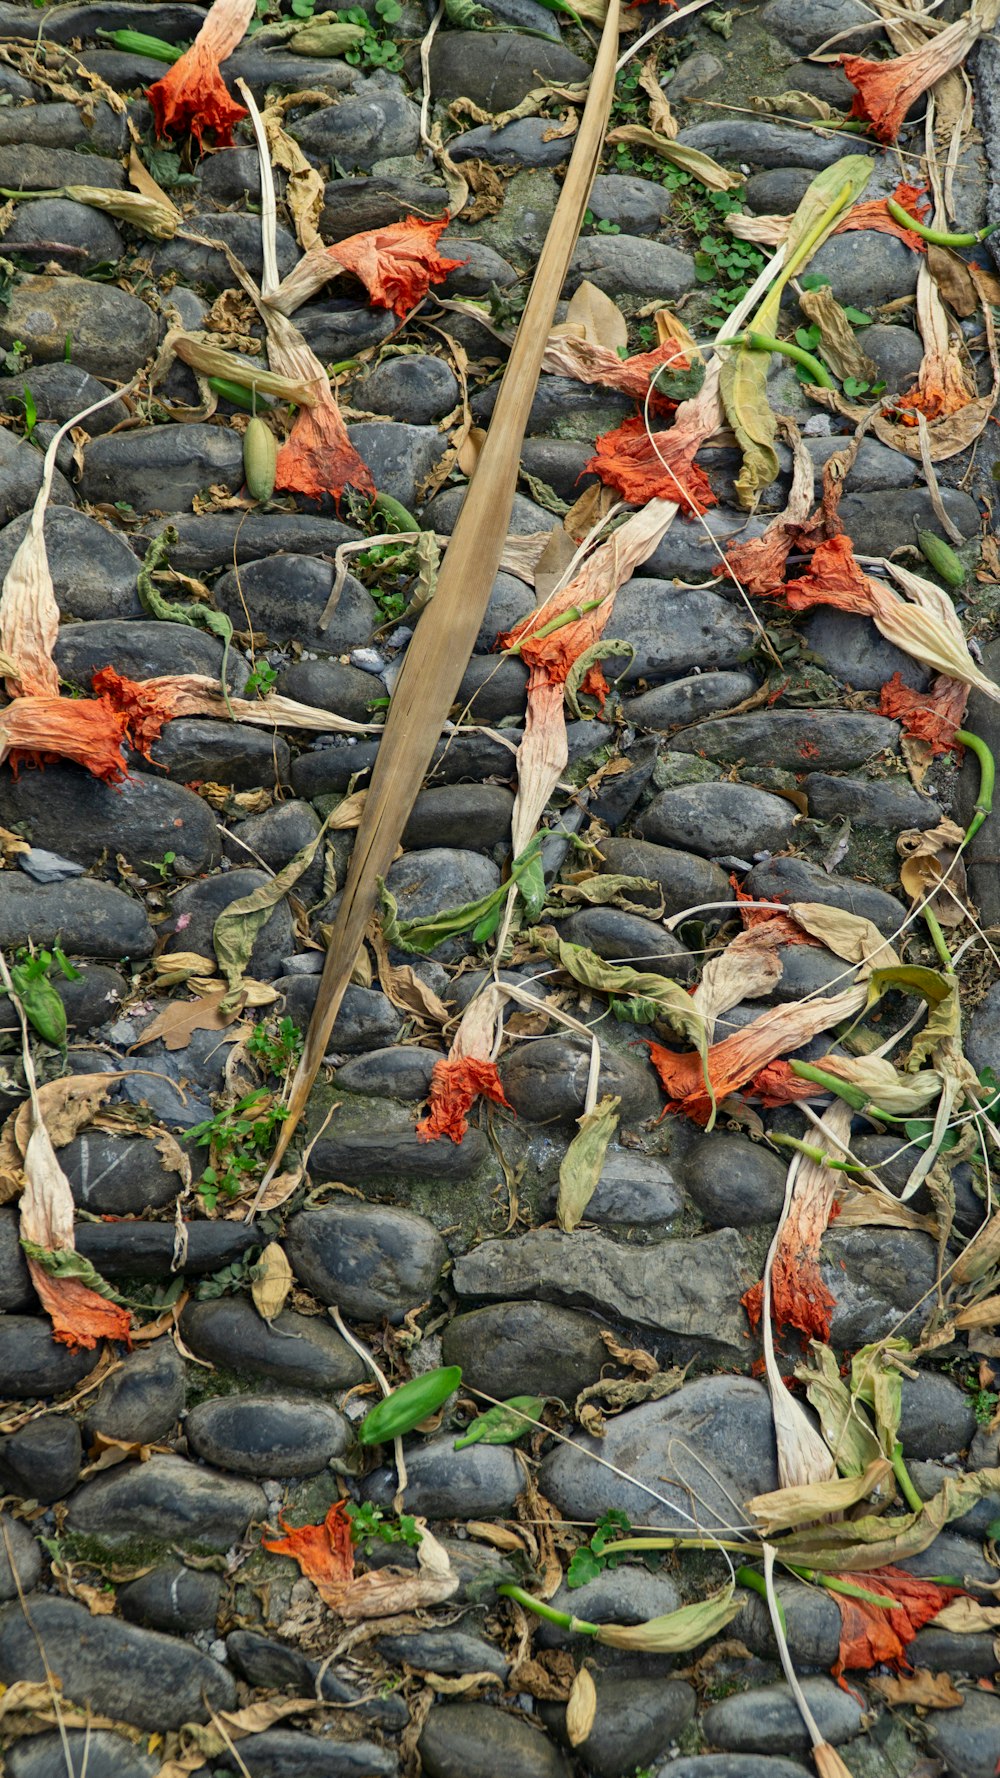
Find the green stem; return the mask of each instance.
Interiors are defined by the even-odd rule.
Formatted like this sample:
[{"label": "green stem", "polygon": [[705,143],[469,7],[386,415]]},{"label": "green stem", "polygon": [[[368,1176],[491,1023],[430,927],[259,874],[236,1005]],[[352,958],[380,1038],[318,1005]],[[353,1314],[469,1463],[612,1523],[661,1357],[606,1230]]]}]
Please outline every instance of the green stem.
[{"label": "green stem", "polygon": [[[754,1591],[767,1602],[768,1598],[765,1578],[747,1565],[741,1565],[736,1571],[736,1581]],[[778,1618],[783,1635],[787,1638],[787,1624],[786,1615],[781,1601],[776,1598],[775,1602]]]},{"label": "green stem", "polygon": [[527,636],[523,637],[504,652],[504,656],[514,656],[520,653],[524,646],[528,643],[541,640],[572,622],[576,621],[606,602],[608,594],[605,593],[594,599],[568,608],[551,619]]},{"label": "green stem", "polygon": [[995,762],[993,754],[985,742],[978,736],[964,729],[955,729],[955,741],[972,751],[978,760],[980,771],[979,793],[974,808],[975,812],[962,842],[962,849],[966,848],[992,811],[992,801],[995,779]]},{"label": "green stem", "polygon": [[568,1613],[560,1611],[542,1602],[520,1587],[512,1584],[502,1584],[497,1590],[499,1594],[510,1599],[545,1620],[575,1633],[596,1636],[602,1627],[577,1618]]},{"label": "green stem", "polygon": [[897,1441],[893,1447],[892,1460],[893,1472],[901,1492],[912,1512],[921,1513],[925,1504],[915,1487],[905,1465],[902,1444]]},{"label": "green stem", "polygon": [[875,1594],[852,1583],[810,1568],[789,1564],[791,1571],[804,1580],[821,1585],[831,1591],[874,1605],[889,1608],[896,1608],[900,1602],[893,1597]]},{"label": "green stem", "polygon": [[905,1123],[905,1118],[888,1112],[877,1106],[863,1090],[851,1085],[840,1078],[814,1065],[792,1059],[790,1065],[793,1071],[802,1078],[812,1081],[829,1092],[840,1098],[854,1110],[879,1120],[894,1123]]},{"label": "green stem", "polygon": [[921,908],[922,915],[931,937],[938,956],[945,970],[950,972],[953,967],[953,961],[939,921],[929,904]]},{"label": "green stem", "polygon": [[807,232],[765,297],[750,325],[752,329],[757,318],[777,300],[778,304],[785,288],[817,246],[825,232],[835,220],[851,193],[850,183],[845,182],[833,201]]},{"label": "green stem", "polygon": [[768,1138],[771,1143],[798,1151],[819,1166],[848,1173],[866,1174],[869,1170],[865,1166],[847,1161],[836,1160],[819,1148],[795,1138],[772,1130]]},{"label": "green stem", "polygon": [[653,1536],[622,1539],[604,1544],[601,1554],[606,1555],[615,1555],[628,1551],[637,1551],[641,1552],[672,1549],[709,1551],[724,1549],[746,1553],[749,1546],[746,1541],[730,1540],[719,1538],[703,1538],[683,1536]]},{"label": "green stem", "polygon": [[1000,227],[1000,223],[995,223],[975,232],[951,233],[927,226],[911,215],[894,198],[888,198],[887,210],[894,219],[930,244],[954,248],[971,247],[986,240]]},{"label": "green stem", "polygon": [[798,345],[749,329],[744,336],[745,345],[750,349],[778,353],[790,359],[808,371],[814,383],[825,388],[834,389],[836,385],[826,368],[819,359]]},{"label": "green stem", "polygon": [[21,188],[0,188],[0,196],[14,199],[25,198],[29,199],[52,198],[58,198],[65,195],[63,188],[26,189]]}]

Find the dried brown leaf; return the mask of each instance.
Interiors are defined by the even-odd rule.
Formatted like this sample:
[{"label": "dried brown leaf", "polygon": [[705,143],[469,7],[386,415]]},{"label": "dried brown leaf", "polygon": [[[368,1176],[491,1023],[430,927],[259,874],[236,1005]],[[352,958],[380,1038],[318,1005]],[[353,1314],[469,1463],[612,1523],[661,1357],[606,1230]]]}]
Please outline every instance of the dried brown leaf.
[{"label": "dried brown leaf", "polygon": [[937,1709],[954,1709],[964,1706],[964,1695],[959,1692],[949,1674],[944,1672],[934,1673],[928,1669],[917,1667],[909,1674],[875,1676],[870,1682],[874,1690],[884,1697],[890,1705]]},{"label": "dried brown leaf", "polygon": [[294,1275],[284,1250],[278,1242],[272,1241],[264,1249],[259,1260],[253,1269],[251,1296],[258,1313],[265,1321],[270,1322],[282,1311],[294,1282]]},{"label": "dried brown leaf", "polygon": [[196,1030],[223,1031],[232,1024],[239,1014],[239,1005],[223,1010],[222,1003],[228,990],[219,982],[210,995],[187,1001],[171,1001],[146,1029],[132,1047],[133,1052],[156,1040],[162,1040],[168,1052],[186,1048]]},{"label": "dried brown leaf", "polygon": [[576,1673],[567,1703],[565,1723],[567,1738],[571,1747],[577,1748],[587,1741],[594,1724],[597,1708],[597,1695],[593,1677],[584,1665]]},{"label": "dried brown leaf", "polygon": [[584,339],[595,345],[605,347],[616,352],[627,347],[628,339],[627,321],[613,300],[586,278],[578,287],[567,306],[566,327],[582,327]]}]

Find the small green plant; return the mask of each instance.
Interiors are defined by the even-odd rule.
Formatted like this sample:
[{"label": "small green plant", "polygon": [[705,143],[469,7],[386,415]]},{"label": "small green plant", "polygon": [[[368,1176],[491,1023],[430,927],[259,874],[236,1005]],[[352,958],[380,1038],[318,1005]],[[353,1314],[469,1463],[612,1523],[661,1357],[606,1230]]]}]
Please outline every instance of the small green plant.
[{"label": "small green plant", "polygon": [[181,154],[177,151],[157,146],[145,146],[143,152],[145,163],[151,176],[164,188],[191,186],[198,184],[198,176],[182,170]]},{"label": "small green plant", "polygon": [[186,1133],[185,1140],[210,1149],[210,1161],[196,1187],[208,1209],[214,1209],[220,1197],[235,1198],[260,1174],[273,1146],[278,1127],[288,1115],[287,1108],[278,1103],[270,1092],[259,1090],[244,1096],[231,1107],[224,1108]]},{"label": "small green plant", "polygon": [[414,1548],[418,1547],[423,1538],[412,1514],[402,1514],[395,1518],[387,1518],[379,1507],[371,1502],[361,1504],[349,1502],[346,1507],[346,1513],[351,1522],[352,1542],[361,1548],[363,1554],[368,1555],[376,1542],[388,1544],[402,1544]]},{"label": "small green plant", "polygon": [[247,1052],[269,1072],[281,1076],[300,1059],[303,1046],[303,1034],[299,1027],[289,1018],[285,1017],[274,1027],[262,1021],[256,1025],[246,1044]]},{"label": "small green plant", "polygon": [[277,670],[267,661],[262,660],[256,663],[249,675],[244,690],[244,695],[250,697],[265,697],[273,691],[278,677]]},{"label": "small green plant", "polygon": [[38,420],[38,414],[37,405],[29,387],[26,383],[24,389],[24,413],[25,441],[30,442]]},{"label": "small green plant", "polygon": [[160,860],[142,860],[143,864],[153,872],[159,881],[165,883],[169,881],[176,858],[176,852],[169,850],[164,852]]},{"label": "small green plant", "polygon": [[596,1578],[607,1569],[615,1567],[621,1558],[605,1553],[608,1542],[614,1539],[630,1536],[632,1525],[626,1514],[616,1509],[609,1509],[598,1522],[588,1544],[578,1549],[572,1557],[567,1573],[567,1586],[572,1589],[577,1588]]},{"label": "small green plant", "polygon": [[1000,1408],[1000,1394],[995,1390],[981,1386],[977,1379],[971,1378],[966,1381],[965,1385],[977,1424],[988,1427]]},{"label": "small green plant", "polygon": [[886,389],[886,384],[884,380],[873,383],[851,376],[846,376],[843,381],[843,391],[851,399],[856,399],[869,395],[876,397],[880,396]]},{"label": "small green plant", "polygon": [[585,213],[584,220],[585,225],[592,227],[595,232],[607,235],[617,235],[621,233],[620,225],[607,218],[596,218],[592,210],[588,209]]},{"label": "small green plant", "polygon": [[0,350],[0,364],[5,375],[14,376],[20,375],[31,362],[31,356],[24,344],[19,339],[15,339],[8,350]]},{"label": "small green plant", "polygon": [[30,946],[18,950],[15,961],[11,968],[11,979],[26,1018],[39,1037],[56,1047],[65,1048],[68,1028],[65,1008],[51,978],[53,969],[57,969],[67,981],[81,980],[81,972],[71,965],[59,946],[37,950]]}]

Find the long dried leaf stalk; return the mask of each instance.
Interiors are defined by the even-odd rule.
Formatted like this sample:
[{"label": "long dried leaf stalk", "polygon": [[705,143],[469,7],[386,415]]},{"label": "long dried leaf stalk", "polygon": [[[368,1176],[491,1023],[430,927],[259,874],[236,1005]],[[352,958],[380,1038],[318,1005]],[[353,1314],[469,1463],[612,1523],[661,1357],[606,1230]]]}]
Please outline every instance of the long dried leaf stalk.
[{"label": "long dried leaf stalk", "polygon": [[446,554],[434,599],[421,616],[393,695],[302,1059],[289,1092],[288,1111],[271,1171],[275,1171],[303,1113],[374,906],[378,879],[386,874],[466,666],[489,599],[507,531],[517,477],[521,443],[556,308],[600,158],[612,99],[620,13],[619,0],[611,0],[592,76],[589,95],[556,211],[545,241],[481,455]]}]

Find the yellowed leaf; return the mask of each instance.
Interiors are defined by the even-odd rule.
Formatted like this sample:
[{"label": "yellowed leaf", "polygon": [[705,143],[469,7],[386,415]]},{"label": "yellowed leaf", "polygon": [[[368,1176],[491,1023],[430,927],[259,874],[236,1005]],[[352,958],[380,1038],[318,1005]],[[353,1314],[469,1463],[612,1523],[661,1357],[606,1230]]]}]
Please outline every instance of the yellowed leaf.
[{"label": "yellowed leaf", "polygon": [[880,1457],[871,1462],[861,1475],[786,1487],[773,1492],[754,1497],[745,1504],[763,1536],[771,1536],[775,1531],[817,1522],[829,1514],[842,1513],[862,1500],[867,1499],[891,1472],[891,1464],[886,1458]]},{"label": "yellowed leaf", "polygon": [[953,1709],[962,1707],[964,1703],[963,1693],[959,1692],[949,1674],[944,1672],[934,1673],[928,1669],[917,1667],[910,1673],[874,1677],[870,1682],[874,1690],[881,1694],[890,1705],[939,1709]]},{"label": "yellowed leaf", "polygon": [[524,1538],[510,1527],[489,1522],[475,1520],[468,1522],[466,1528],[472,1537],[502,1551],[524,1553],[527,1547]]},{"label": "yellowed leaf", "polygon": [[973,1634],[992,1631],[1000,1626],[1000,1606],[989,1606],[965,1594],[951,1601],[932,1621],[934,1629],[942,1629],[955,1634]]},{"label": "yellowed leaf", "polygon": [[566,324],[582,326],[584,338],[594,345],[603,346],[614,351],[627,347],[628,339],[627,323],[624,316],[612,299],[586,278],[578,287],[567,306]]},{"label": "yellowed leaf", "polygon": [[218,982],[212,994],[192,1000],[170,1002],[145,1030],[132,1048],[133,1052],[156,1040],[162,1040],[167,1050],[174,1051],[186,1048],[196,1030],[222,1031],[232,1024],[239,1015],[240,1008],[236,1005],[223,1011],[222,1003],[227,991],[224,984]]},{"label": "yellowed leaf", "polygon": [[566,1708],[566,1733],[570,1746],[574,1748],[581,1746],[588,1738],[593,1727],[597,1708],[597,1695],[593,1678],[588,1668],[584,1666],[578,1670],[573,1682]]},{"label": "yellowed leaf", "polygon": [[649,99],[649,117],[652,128],[669,139],[677,138],[679,127],[668,100],[659,84],[657,77],[657,53],[655,49],[643,64],[638,84]]},{"label": "yellowed leaf", "polygon": [[294,1276],[285,1252],[279,1243],[272,1241],[264,1249],[259,1260],[253,1270],[253,1280],[251,1288],[252,1299],[259,1314],[266,1321],[270,1322],[282,1311],[294,1281]]}]

